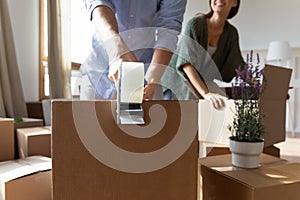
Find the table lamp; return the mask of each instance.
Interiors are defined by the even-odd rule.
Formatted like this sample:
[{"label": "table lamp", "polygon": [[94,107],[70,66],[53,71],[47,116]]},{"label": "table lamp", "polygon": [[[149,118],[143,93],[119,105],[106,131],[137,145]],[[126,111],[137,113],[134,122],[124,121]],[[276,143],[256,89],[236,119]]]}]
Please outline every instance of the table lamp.
[{"label": "table lamp", "polygon": [[267,55],[266,60],[268,64],[279,65],[283,67],[288,67],[289,63],[288,63],[290,56],[291,52],[289,43],[286,41],[274,41],[270,42]]}]

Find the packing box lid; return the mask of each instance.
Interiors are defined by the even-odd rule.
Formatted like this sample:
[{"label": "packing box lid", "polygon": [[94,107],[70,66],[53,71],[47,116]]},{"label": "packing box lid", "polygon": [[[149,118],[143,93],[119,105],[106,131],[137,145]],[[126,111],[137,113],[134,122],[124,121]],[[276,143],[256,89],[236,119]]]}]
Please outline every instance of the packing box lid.
[{"label": "packing box lid", "polygon": [[40,156],[33,156],[22,159],[14,160],[2,162],[0,164],[0,183],[5,183],[12,180],[31,174],[36,173],[42,171],[51,170],[52,166],[51,158]]},{"label": "packing box lid", "polygon": [[43,119],[29,118],[22,118],[22,120],[23,121],[14,123],[14,125],[15,129],[22,128],[31,127],[35,127],[44,126],[44,124]]},{"label": "packing box lid", "polygon": [[51,134],[51,130],[49,128],[45,127],[33,127],[31,128],[19,128],[17,129],[17,133],[21,133],[25,135],[26,137],[38,135],[47,135]]},{"label": "packing box lid", "polygon": [[[231,154],[227,154],[225,155],[215,156],[211,156],[203,158],[201,158],[198,160],[200,165],[203,165],[209,167],[227,167],[234,168],[232,165],[231,158]],[[278,158],[278,157],[271,156],[263,153],[263,154],[260,155],[260,163],[261,165],[265,165],[277,163],[283,163],[287,162],[286,160]]]},{"label": "packing box lid", "polygon": [[288,93],[292,71],[292,69],[281,67],[269,65],[266,65],[264,69],[264,73],[266,77],[267,85],[261,96],[262,101],[263,100],[281,100],[286,101]]},{"label": "packing box lid", "polygon": [[215,170],[220,171],[227,176],[252,188],[261,188],[274,186],[279,185],[296,183],[300,183],[300,163],[283,163],[276,165],[265,165],[255,169],[249,170],[239,170],[241,169],[233,170],[228,170],[221,168],[212,168]]},{"label": "packing box lid", "polygon": [[1,118],[0,116],[0,121],[13,121],[15,119],[11,118]]}]

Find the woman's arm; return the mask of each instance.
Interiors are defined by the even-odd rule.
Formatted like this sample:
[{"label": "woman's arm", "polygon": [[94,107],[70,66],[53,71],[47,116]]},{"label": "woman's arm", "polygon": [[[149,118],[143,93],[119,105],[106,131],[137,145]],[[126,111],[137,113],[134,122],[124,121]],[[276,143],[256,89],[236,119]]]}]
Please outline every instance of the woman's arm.
[{"label": "woman's arm", "polygon": [[209,92],[207,87],[201,79],[193,65],[189,64],[186,64],[183,66],[183,70],[187,76],[193,86],[199,94],[203,97]]},{"label": "woman's arm", "polygon": [[208,88],[207,87],[200,77],[193,65],[189,64],[185,64],[183,67],[183,70],[187,76],[190,82],[195,89],[204,99],[209,100],[214,107],[214,108],[219,109],[220,109],[225,106],[224,99],[228,99],[227,98],[218,94],[213,93],[209,92]]}]

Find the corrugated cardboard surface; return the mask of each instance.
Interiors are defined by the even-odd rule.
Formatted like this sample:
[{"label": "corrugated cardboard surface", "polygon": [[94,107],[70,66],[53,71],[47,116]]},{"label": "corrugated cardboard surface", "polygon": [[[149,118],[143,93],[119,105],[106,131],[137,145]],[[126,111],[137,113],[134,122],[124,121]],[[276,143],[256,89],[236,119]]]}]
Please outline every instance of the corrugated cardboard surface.
[{"label": "corrugated cardboard surface", "polygon": [[0,118],[0,161],[4,161],[14,159],[15,155],[14,133],[14,124],[13,119],[4,118]]},{"label": "corrugated cardboard surface", "polygon": [[256,169],[245,169],[233,167],[229,164],[231,161],[231,155],[211,157],[208,159],[200,161],[201,167],[201,172],[203,180],[203,200],[213,199],[218,200],[265,200],[269,199],[276,200],[289,199],[293,200],[300,199],[300,163],[290,163],[275,157],[267,156],[263,154],[261,158],[261,166]]},{"label": "corrugated cardboard surface", "polygon": [[20,122],[14,123],[15,137],[14,135],[15,139],[15,159],[17,159],[19,158],[18,149],[18,144],[17,139],[16,130],[20,128],[39,127],[45,126],[44,125],[44,123],[42,119],[30,118],[22,118],[22,122]]},{"label": "corrugated cardboard surface", "polygon": [[41,155],[49,157],[51,157],[51,133],[52,135],[51,129],[50,131],[48,127],[36,127],[32,128],[21,128],[17,129],[17,133],[18,147],[19,157],[22,158],[29,156],[37,155]]},{"label": "corrugated cardboard surface", "polygon": [[207,143],[220,144],[229,144],[229,141],[230,133],[228,129],[228,125],[232,123],[233,120],[235,107],[234,106],[234,101],[231,99],[225,101],[225,105],[226,105],[224,109],[217,109],[213,108],[212,104],[207,100],[200,99],[199,102],[199,112],[199,141],[202,141]]},{"label": "corrugated cardboard surface", "polygon": [[49,171],[45,171],[36,173],[10,181],[6,184],[6,195],[5,200],[51,200],[51,176],[52,174],[50,169]]},{"label": "corrugated cardboard surface", "polygon": [[261,137],[263,137],[265,142],[263,146],[267,147],[280,142],[285,141],[286,129],[285,124],[286,126],[286,103],[292,70],[290,69],[268,65],[266,65],[264,69],[266,77],[267,83],[266,89],[262,94],[260,101],[260,113],[265,116],[264,120],[265,126],[265,134]]},{"label": "corrugated cardboard surface", "polygon": [[[84,199],[89,200],[99,199],[108,200],[151,200],[155,199],[170,200],[196,200],[197,196],[197,162],[198,150],[197,133],[186,151],[176,161],[161,169],[154,171],[142,173],[133,173],[120,171],[109,167],[93,157],[83,144],[78,135],[72,109],[72,102],[68,101],[53,101],[52,106],[53,119],[52,130],[53,186],[53,200],[80,200]],[[98,117],[98,121],[104,131],[107,138],[118,147],[130,152],[143,153],[151,152],[159,149],[170,143],[176,134],[180,125],[181,112],[177,101],[149,101],[143,102],[143,107],[145,114],[146,125],[140,127],[147,129],[147,125],[151,125],[149,113],[149,109],[154,105],[164,106],[164,108],[160,115],[152,116],[152,120],[161,120],[166,112],[167,119],[162,129],[156,135],[146,138],[137,138],[124,133],[116,124],[114,117],[115,106],[116,102],[106,101],[78,101],[77,104],[83,108],[87,108],[93,104]],[[188,112],[189,116],[188,121],[190,130],[197,130],[197,102],[191,101],[186,101],[183,104],[187,109],[182,112]],[[142,131],[135,134],[149,134]],[[129,130],[132,125],[126,125]],[[84,116],[81,120],[86,120]]]},{"label": "corrugated cardboard surface", "polygon": [[28,118],[22,118],[23,121],[22,122],[18,122],[14,124],[15,130],[19,128],[23,128],[36,127],[42,127],[43,125],[43,121],[42,119]]},{"label": "corrugated cardboard surface", "polygon": [[22,159],[3,162],[0,162],[0,200],[51,200],[51,159],[46,157],[38,156],[28,157],[26,159]]},{"label": "corrugated cardboard surface", "polygon": [[[207,146],[206,149],[207,156],[214,156],[227,154],[231,154],[229,147],[225,146],[215,146],[211,145],[213,146]],[[273,156],[278,157],[280,157],[280,149],[272,145],[273,146],[266,147],[263,149],[263,153]]]}]

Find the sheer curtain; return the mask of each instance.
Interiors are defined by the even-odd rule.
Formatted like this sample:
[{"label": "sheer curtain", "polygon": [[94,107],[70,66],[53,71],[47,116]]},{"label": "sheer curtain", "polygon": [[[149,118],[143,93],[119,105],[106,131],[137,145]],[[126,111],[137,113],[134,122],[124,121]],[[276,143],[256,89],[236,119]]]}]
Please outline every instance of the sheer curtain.
[{"label": "sheer curtain", "polygon": [[11,23],[7,2],[7,0],[0,0],[0,62],[0,117],[9,117],[18,119],[27,116],[26,104],[22,88],[21,82],[17,60],[16,55]]},{"label": "sheer curtain", "polygon": [[50,84],[50,96],[52,99],[59,98],[71,98],[71,57],[70,59],[71,54],[70,49],[71,45],[70,28],[71,28],[70,23],[71,18],[70,17],[71,14],[70,9],[71,8],[70,1],[72,0],[47,0],[48,6],[48,65]]}]

